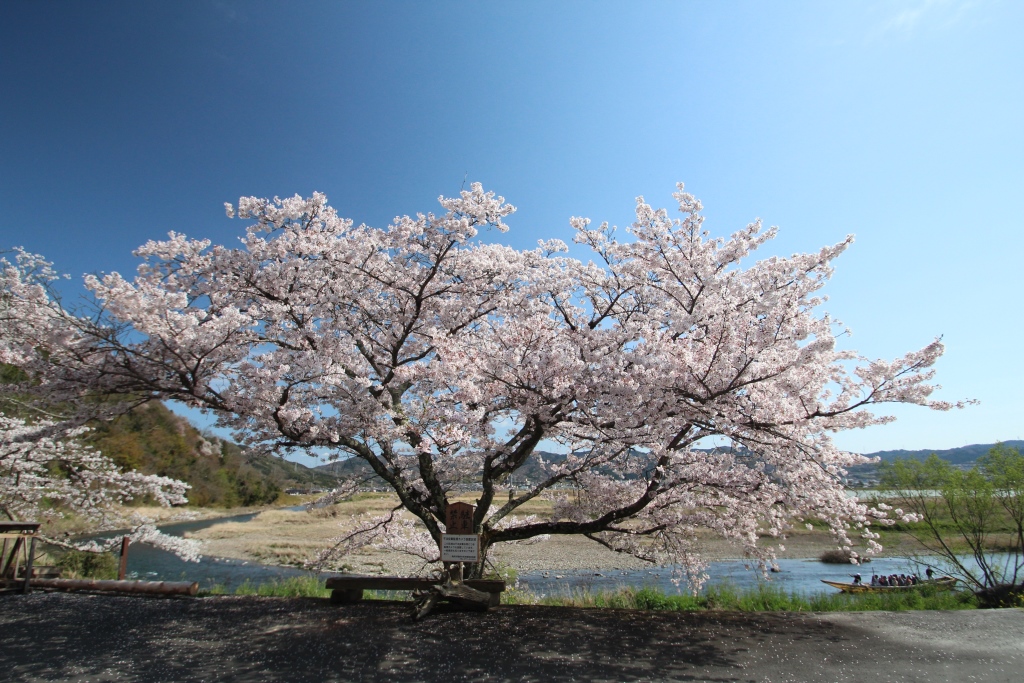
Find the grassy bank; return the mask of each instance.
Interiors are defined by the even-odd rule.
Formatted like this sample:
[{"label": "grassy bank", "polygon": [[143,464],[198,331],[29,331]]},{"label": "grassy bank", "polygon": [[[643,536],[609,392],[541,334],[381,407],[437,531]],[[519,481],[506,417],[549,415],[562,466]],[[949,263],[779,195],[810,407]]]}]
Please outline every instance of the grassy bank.
[{"label": "grassy bank", "polygon": [[930,587],[923,587],[919,590],[896,593],[867,593],[851,594],[824,592],[806,595],[785,591],[779,587],[760,586],[743,590],[727,585],[715,585],[695,596],[688,594],[668,594],[654,588],[640,588],[624,587],[614,591],[595,592],[579,590],[563,595],[540,597],[518,591],[510,591],[507,595],[507,602],[517,604],[535,604],[592,608],[607,608],[676,611],[700,611],[715,610],[753,612],[779,611],[792,612],[878,611],[975,609],[977,604],[972,594],[955,591],[938,591]]},{"label": "grassy bank", "polygon": [[[696,596],[685,594],[667,594],[657,589],[624,587],[614,591],[599,591],[576,590],[564,595],[542,596],[519,590],[508,590],[502,596],[502,604],[525,604],[587,608],[680,611],[810,612],[940,610],[976,609],[978,604],[972,593],[959,591],[942,591],[926,586],[914,591],[894,593],[821,593],[806,595],[788,592],[776,587],[762,586],[741,590],[728,585],[715,585]],[[247,582],[238,587],[232,594],[271,597],[304,597],[327,598],[331,593],[324,588],[324,581],[314,576],[297,577],[255,585]],[[382,591],[365,591],[367,599],[403,600],[408,598],[408,592]],[[215,587],[201,593],[205,595],[224,595],[229,593],[221,587]]]},{"label": "grassy bank", "polygon": [[324,579],[313,575],[309,575],[255,584],[247,580],[239,586],[232,592],[227,591],[224,586],[218,585],[200,591],[200,596],[231,595],[273,597],[285,597],[289,598],[302,597],[329,598],[331,592],[324,587]]}]

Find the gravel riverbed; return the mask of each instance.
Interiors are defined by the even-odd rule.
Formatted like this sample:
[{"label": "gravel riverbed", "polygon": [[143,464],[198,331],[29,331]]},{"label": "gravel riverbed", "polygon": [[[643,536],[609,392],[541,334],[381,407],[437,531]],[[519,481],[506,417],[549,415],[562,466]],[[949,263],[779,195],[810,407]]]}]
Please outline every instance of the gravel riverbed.
[{"label": "gravel riverbed", "polygon": [[[293,510],[267,510],[244,522],[225,522],[191,533],[189,537],[202,541],[204,554],[212,556],[277,565],[299,565],[330,545],[346,528],[344,516],[324,517]],[[590,570],[596,571],[641,569],[650,565],[631,556],[612,551],[582,536],[554,536],[542,541],[520,544],[502,544],[492,549],[491,561],[498,565],[507,565],[520,572]],[[365,549],[340,559],[333,569],[365,574],[415,575],[423,568],[423,560],[399,552]],[[785,549],[777,553],[780,559],[818,558],[822,552],[837,547],[834,539],[825,531],[810,532],[798,530],[784,540]],[[709,535],[700,542],[701,556],[710,561],[743,558],[743,550],[731,542]],[[778,539],[764,538],[763,543],[778,543]],[[899,553],[899,548],[888,547],[887,551]]]}]

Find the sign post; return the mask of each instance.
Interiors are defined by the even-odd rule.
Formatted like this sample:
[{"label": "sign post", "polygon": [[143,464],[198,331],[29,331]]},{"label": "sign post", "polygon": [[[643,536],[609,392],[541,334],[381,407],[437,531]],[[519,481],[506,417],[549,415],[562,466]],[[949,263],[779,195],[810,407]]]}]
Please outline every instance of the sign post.
[{"label": "sign post", "polygon": [[441,554],[442,563],[457,563],[457,575],[452,580],[462,581],[462,562],[469,562],[474,563],[479,562],[479,534],[473,534],[473,523],[475,511],[475,507],[467,503],[456,502],[448,504],[446,511],[446,533],[442,535]]}]

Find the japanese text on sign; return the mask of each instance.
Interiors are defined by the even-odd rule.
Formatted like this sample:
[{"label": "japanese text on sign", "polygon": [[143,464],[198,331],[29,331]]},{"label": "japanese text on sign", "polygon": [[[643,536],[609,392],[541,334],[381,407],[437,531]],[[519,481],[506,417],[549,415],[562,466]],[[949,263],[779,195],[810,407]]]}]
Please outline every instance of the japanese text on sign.
[{"label": "japanese text on sign", "polygon": [[475,534],[442,534],[441,556],[442,562],[479,562],[479,536]]},{"label": "japanese text on sign", "polygon": [[473,521],[475,509],[473,505],[467,503],[455,502],[447,505],[445,522],[446,526],[446,532],[450,534],[463,535],[473,533]]}]

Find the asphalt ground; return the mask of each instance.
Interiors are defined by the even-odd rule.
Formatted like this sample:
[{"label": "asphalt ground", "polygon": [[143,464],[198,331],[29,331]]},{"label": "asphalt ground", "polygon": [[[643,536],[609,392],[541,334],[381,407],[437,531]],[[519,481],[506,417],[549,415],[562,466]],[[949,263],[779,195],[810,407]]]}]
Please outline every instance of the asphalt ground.
[{"label": "asphalt ground", "polygon": [[412,623],[408,604],[375,602],[333,607],[327,600],[238,597],[164,599],[77,594],[0,595],[0,681],[216,681],[247,682],[410,681],[862,681],[874,683],[893,681],[1024,681],[1024,609],[943,612],[785,613],[679,613],[504,605],[486,613],[444,612]]}]

